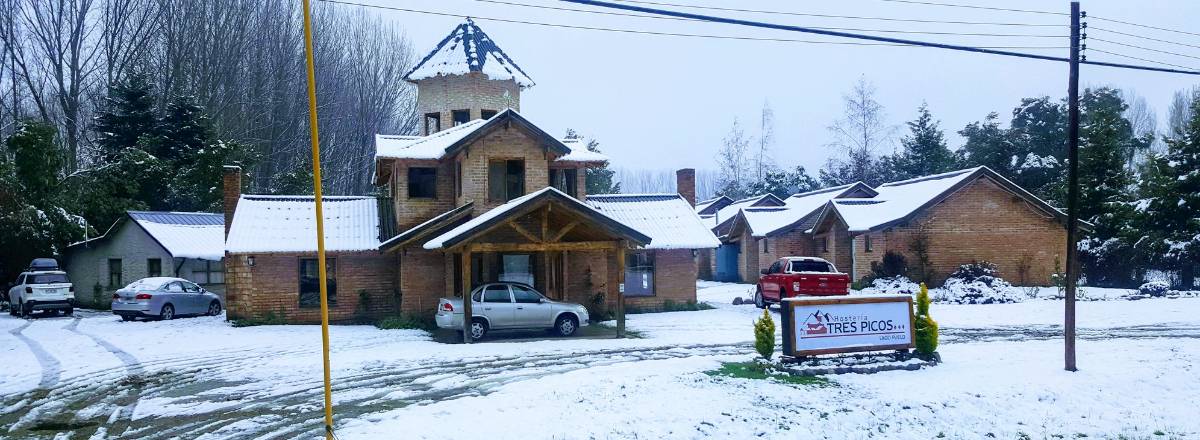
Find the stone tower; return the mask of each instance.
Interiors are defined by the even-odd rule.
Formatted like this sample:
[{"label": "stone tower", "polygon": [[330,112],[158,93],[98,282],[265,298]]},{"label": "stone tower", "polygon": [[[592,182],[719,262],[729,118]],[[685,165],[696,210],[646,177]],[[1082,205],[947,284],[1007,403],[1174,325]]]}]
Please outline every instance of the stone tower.
[{"label": "stone tower", "polygon": [[420,135],[428,135],[474,119],[488,118],[500,111],[509,108],[519,111],[521,90],[535,85],[529,76],[497,46],[495,42],[469,18],[446,37],[405,76],[405,80],[416,84],[418,89],[417,107],[421,118]]}]

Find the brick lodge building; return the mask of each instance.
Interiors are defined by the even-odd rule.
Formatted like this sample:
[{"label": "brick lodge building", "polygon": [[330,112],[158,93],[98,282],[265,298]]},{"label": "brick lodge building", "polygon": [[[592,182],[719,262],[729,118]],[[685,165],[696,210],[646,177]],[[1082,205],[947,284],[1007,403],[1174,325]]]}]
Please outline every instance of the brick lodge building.
[{"label": "brick lodge building", "polygon": [[888,183],[873,188],[861,182],[799,194],[782,199],[769,195],[736,200],[720,197],[699,202],[695,210],[723,243],[715,250],[701,255],[700,278],[727,281],[756,282],[760,271],[782,256],[815,256],[829,260],[857,281],[871,274],[872,263],[879,262],[887,251],[904,255],[911,268],[917,260],[915,245],[924,242],[933,274],[933,285],[938,285],[960,265],[982,260],[995,263],[1003,277],[1018,285],[1049,285],[1056,266],[1065,264],[1066,215],[985,166]]},{"label": "brick lodge building", "polygon": [[[327,197],[323,198],[331,321],[342,321],[397,313],[433,315],[439,297],[460,297],[473,286],[496,281],[525,282],[552,298],[610,309],[620,294],[618,280],[624,274],[626,305],[646,309],[661,308],[665,302],[695,301],[698,259],[721,244],[694,210],[695,172],[689,168],[678,172],[680,194],[586,195],[585,170],[605,164],[607,158],[574,140],[556,139],[520,114],[520,93],[535,84],[474,22],[467,20],[436,46],[405,78],[418,88],[417,108],[422,119],[420,136],[376,135],[374,182],[385,197]],[[230,166],[225,172],[227,312],[230,319],[275,316],[296,324],[320,321],[313,196],[240,195],[240,170]]]}]

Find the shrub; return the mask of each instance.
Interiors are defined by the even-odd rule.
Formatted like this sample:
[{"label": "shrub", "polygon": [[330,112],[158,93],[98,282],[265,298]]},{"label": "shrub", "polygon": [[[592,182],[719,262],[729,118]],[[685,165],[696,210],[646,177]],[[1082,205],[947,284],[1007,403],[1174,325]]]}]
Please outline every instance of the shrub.
[{"label": "shrub", "polygon": [[906,259],[903,255],[893,251],[886,251],[880,261],[871,263],[872,277],[876,279],[883,278],[892,278],[907,275],[909,270],[908,264]]},{"label": "shrub", "polygon": [[907,274],[909,278],[918,282],[929,282],[935,275],[932,267],[931,252],[931,239],[929,234],[924,225],[920,225],[908,244],[908,247],[915,259],[915,261]]},{"label": "shrub", "polygon": [[606,305],[605,296],[605,292],[595,292],[583,305],[588,312],[589,316],[589,320],[593,323],[597,323],[613,319],[613,314]]},{"label": "shrub", "polygon": [[948,278],[940,291],[939,301],[960,304],[979,304],[1010,303],[1022,301],[1025,297],[1021,292],[999,276],[995,265],[985,261],[962,265]]},{"label": "shrub", "polygon": [[754,323],[755,349],[764,358],[769,360],[773,355],[775,343],[775,325],[768,309],[764,309],[762,317]]},{"label": "shrub", "polygon": [[1143,284],[1138,288],[1138,292],[1143,295],[1154,297],[1161,297],[1166,295],[1170,289],[1169,283],[1165,281],[1151,281]]},{"label": "shrub", "polygon": [[918,354],[925,358],[930,358],[936,351],[938,343],[938,324],[933,320],[929,314],[931,299],[929,295],[927,286],[922,282],[919,286],[919,292],[916,297],[916,315],[915,320],[916,328],[914,329],[916,334],[915,346]]},{"label": "shrub", "polygon": [[906,294],[913,295],[918,292],[919,286],[911,280],[903,276],[895,276],[895,277],[875,279],[872,284],[871,289],[881,293],[898,294]]},{"label": "shrub", "polygon": [[432,315],[424,314],[401,314],[399,315],[385,317],[375,322],[375,326],[380,329],[410,329],[431,331],[436,329],[436,323]]}]

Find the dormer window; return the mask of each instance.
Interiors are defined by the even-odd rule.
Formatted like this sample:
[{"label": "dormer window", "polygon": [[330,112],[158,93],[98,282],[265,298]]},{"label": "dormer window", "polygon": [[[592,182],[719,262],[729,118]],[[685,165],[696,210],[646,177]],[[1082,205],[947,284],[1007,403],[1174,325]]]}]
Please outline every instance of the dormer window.
[{"label": "dormer window", "polygon": [[436,112],[426,113],[424,119],[424,124],[425,134],[428,135],[436,133],[441,130],[441,114]]},{"label": "dormer window", "polygon": [[485,120],[489,119],[496,115],[498,112],[495,110],[481,110],[481,118]]},{"label": "dormer window", "polygon": [[453,110],[452,113],[453,125],[456,126],[466,123],[470,121],[470,110]]}]

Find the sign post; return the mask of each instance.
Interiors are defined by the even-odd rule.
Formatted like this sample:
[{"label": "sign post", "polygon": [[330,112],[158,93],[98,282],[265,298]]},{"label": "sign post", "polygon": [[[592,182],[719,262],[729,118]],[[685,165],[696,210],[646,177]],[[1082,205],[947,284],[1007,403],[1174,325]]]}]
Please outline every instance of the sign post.
[{"label": "sign post", "polygon": [[874,351],[905,350],[915,348],[915,320],[912,310],[912,297],[908,295],[866,295],[846,297],[795,297],[785,299],[781,305],[783,325],[783,352],[785,356],[798,357],[825,354]]}]

